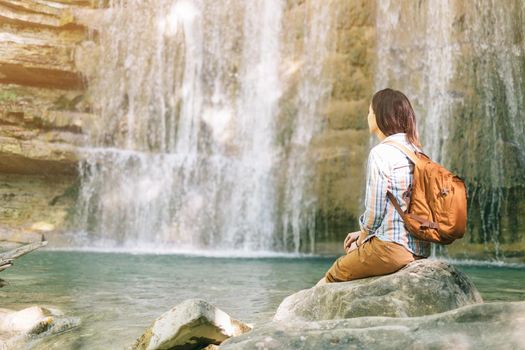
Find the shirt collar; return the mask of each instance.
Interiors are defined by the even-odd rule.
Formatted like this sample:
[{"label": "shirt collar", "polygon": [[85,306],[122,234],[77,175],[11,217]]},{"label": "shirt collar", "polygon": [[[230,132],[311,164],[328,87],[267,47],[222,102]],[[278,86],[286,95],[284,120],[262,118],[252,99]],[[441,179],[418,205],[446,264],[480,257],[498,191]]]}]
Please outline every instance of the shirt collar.
[{"label": "shirt collar", "polygon": [[406,133],[396,133],[385,138],[381,143],[385,143],[387,141],[394,141],[400,143],[401,143],[407,146],[411,146],[414,149],[420,152],[422,152],[421,148],[418,147],[409,142]]},{"label": "shirt collar", "polygon": [[399,142],[408,143],[407,136],[407,134],[405,133],[396,133],[385,138],[381,143],[383,143],[390,140]]}]

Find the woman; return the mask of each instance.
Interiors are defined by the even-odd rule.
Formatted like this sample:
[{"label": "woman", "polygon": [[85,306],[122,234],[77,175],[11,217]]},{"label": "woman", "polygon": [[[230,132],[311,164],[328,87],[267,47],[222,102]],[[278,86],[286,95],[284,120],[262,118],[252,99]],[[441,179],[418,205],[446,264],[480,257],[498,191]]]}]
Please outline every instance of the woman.
[{"label": "woman", "polygon": [[342,282],[362,278],[393,273],[416,259],[429,256],[430,243],[416,239],[406,230],[402,219],[387,196],[387,191],[392,192],[405,211],[407,207],[404,197],[409,198],[414,166],[405,154],[385,141],[394,141],[414,150],[421,151],[416,126],[415,114],[407,97],[398,90],[384,89],[374,94],[369,110],[368,123],[370,132],[378,137],[381,143],[372,148],[368,157],[365,206],[365,211],[359,219],[360,231],[348,233],[343,245],[347,254],[338,258],[318,284],[329,282]]}]

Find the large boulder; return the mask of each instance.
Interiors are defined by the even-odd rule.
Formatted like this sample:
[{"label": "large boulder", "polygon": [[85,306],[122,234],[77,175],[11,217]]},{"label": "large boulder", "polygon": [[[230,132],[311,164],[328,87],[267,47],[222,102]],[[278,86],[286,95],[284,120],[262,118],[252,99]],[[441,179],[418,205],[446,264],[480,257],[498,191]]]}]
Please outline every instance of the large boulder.
[{"label": "large boulder", "polygon": [[233,319],[226,313],[203,300],[195,299],[189,299],[179,304],[159,317],[152,325],[133,345],[133,349],[148,350],[162,349],[167,350],[171,349],[184,350],[201,349],[211,344],[216,345],[233,336],[237,336],[252,329],[249,326],[237,320]]},{"label": "large boulder", "polygon": [[374,316],[406,317],[428,315],[443,312],[467,305],[483,302],[481,296],[469,278],[452,266],[442,261],[427,259],[422,259],[414,262],[397,272],[393,274],[341,283],[333,283],[314,287],[294,294],[286,298],[279,307],[274,317],[274,321],[311,321]]},{"label": "large boulder", "polygon": [[4,309],[0,309],[0,349],[18,349],[23,347],[24,342],[37,338],[48,336],[66,331],[79,325],[81,321],[77,318],[67,317],[58,309],[33,306],[19,311]]},{"label": "large boulder", "polygon": [[465,306],[461,308],[438,314],[411,318],[371,317],[351,318],[347,319],[304,322],[300,321],[267,323],[247,334],[227,340],[220,346],[220,350],[277,349],[281,350],[356,349],[478,349],[525,349],[525,339],[522,334],[525,327],[525,302],[498,302]]}]

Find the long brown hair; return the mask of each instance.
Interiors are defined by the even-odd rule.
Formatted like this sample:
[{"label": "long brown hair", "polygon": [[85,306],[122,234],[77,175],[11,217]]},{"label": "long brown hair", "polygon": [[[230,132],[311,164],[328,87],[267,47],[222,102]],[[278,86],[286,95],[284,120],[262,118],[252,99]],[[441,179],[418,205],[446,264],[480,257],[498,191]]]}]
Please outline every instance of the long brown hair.
[{"label": "long brown hair", "polygon": [[398,133],[406,133],[409,142],[418,147],[421,147],[417,130],[415,114],[408,98],[402,92],[388,88],[386,88],[375,93],[372,99],[372,108],[376,118],[376,122],[378,127],[385,136],[387,136]]}]

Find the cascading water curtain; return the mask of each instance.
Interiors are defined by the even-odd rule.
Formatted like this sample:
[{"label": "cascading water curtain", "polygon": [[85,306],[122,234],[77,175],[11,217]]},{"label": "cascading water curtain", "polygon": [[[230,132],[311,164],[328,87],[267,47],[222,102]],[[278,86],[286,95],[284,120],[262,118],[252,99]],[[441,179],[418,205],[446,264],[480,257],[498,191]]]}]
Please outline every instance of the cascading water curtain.
[{"label": "cascading water curtain", "polygon": [[318,128],[316,107],[328,90],[315,63],[329,50],[322,42],[327,30],[320,24],[329,21],[328,11],[311,7],[311,15],[305,22],[305,50],[296,54],[304,61],[298,73],[301,77],[299,92],[291,97],[301,112],[290,117],[295,130],[282,142],[281,107],[286,90],[286,78],[282,75],[286,49],[283,42],[283,18],[286,5],[284,0],[172,1],[114,0],[103,16],[105,20],[97,36],[99,60],[89,81],[89,90],[94,109],[100,118],[91,133],[91,147],[84,149],[84,160],[80,167],[82,181],[78,208],[78,222],[84,233],[82,244],[106,248],[183,250],[194,249],[265,251],[309,251],[312,246],[304,247],[302,241],[313,242],[313,219],[298,213],[312,213],[313,194],[306,189],[311,170],[304,160],[312,133]]},{"label": "cascading water curtain", "polygon": [[[378,1],[376,26],[377,30],[377,41],[378,61],[375,82],[376,91],[388,87],[398,89],[408,95],[415,110],[424,152],[440,164],[446,156],[443,151],[448,139],[452,100],[449,90],[449,83],[453,73],[454,48],[451,44],[451,26],[454,17],[449,1],[427,1],[422,3],[391,1]],[[435,255],[435,244],[431,254]],[[403,16],[409,12],[412,16]],[[410,32],[406,30],[407,26],[411,28]]]},{"label": "cascading water curtain", "polygon": [[407,94],[414,106],[418,119],[418,126],[424,145],[424,151],[440,163],[443,157],[443,147],[447,143],[452,101],[452,97],[449,91],[449,82],[453,75],[455,48],[452,44],[451,34],[453,11],[448,1],[427,1],[417,4],[410,1],[378,1],[377,14],[377,42],[378,60],[375,81],[376,90],[392,86]]},{"label": "cascading water curtain", "polygon": [[[468,82],[473,88],[463,96],[462,104],[457,106],[457,116],[453,125],[455,132],[453,146],[449,148],[451,154],[456,149],[464,150],[453,162],[471,181],[469,188],[470,192],[471,214],[479,223],[478,234],[471,237],[471,241],[484,244],[493,251],[495,258],[503,257],[504,252],[500,251],[500,243],[512,244],[520,241],[519,232],[524,232],[517,218],[520,214],[512,209],[522,207],[525,184],[525,39],[525,7],[522,0],[508,1],[504,4],[496,0],[483,1],[479,0],[471,0],[462,7],[476,9],[462,18],[461,24],[465,38],[475,38],[462,48],[463,55],[457,69],[458,74],[456,84],[461,86],[461,82]],[[502,226],[502,222],[515,221],[514,225]]]},{"label": "cascading water curtain", "polygon": [[[474,243],[492,244],[497,258],[501,232],[500,225],[503,204],[510,198],[514,198],[525,185],[525,120],[524,116],[525,62],[525,42],[523,34],[525,30],[525,8],[522,1],[473,0],[415,1],[406,0],[394,1],[377,1],[377,45],[378,61],[376,73],[376,88],[391,87],[404,91],[414,103],[425,151],[435,160],[444,164],[465,177],[470,192],[469,207],[470,224],[480,222],[476,232],[471,225],[467,239]],[[519,227],[510,227],[510,231],[519,230]],[[505,239],[510,242],[515,235]]]},{"label": "cascading water curtain", "polygon": [[[307,1],[306,15],[311,21],[305,21],[304,28],[304,51],[302,55],[302,68],[300,72],[300,80],[297,93],[294,100],[294,104],[297,108],[297,117],[289,128],[292,130],[289,142],[291,146],[286,160],[285,167],[283,199],[284,206],[282,218],[283,243],[286,248],[290,248],[296,251],[300,249],[307,251],[315,251],[315,220],[317,205],[315,196],[311,194],[312,179],[315,175],[312,168],[307,165],[311,162],[308,147],[314,133],[320,130],[319,115],[319,106],[328,99],[332,88],[331,77],[325,71],[324,59],[336,50],[335,43],[330,40],[328,36],[333,27],[332,21],[334,17],[331,12],[332,8],[322,1]],[[302,174],[299,178],[296,174]]]}]

